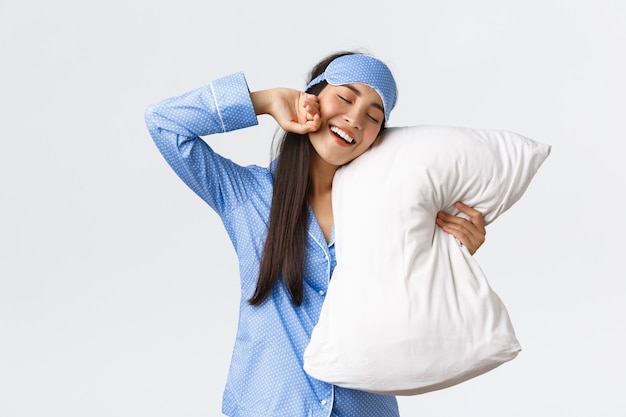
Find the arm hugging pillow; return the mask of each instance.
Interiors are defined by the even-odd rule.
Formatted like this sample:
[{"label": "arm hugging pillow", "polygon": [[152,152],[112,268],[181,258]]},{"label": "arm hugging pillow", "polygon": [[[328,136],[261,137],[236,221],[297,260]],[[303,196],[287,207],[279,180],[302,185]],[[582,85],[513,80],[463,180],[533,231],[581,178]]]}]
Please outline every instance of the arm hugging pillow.
[{"label": "arm hugging pillow", "polygon": [[516,357],[520,349],[505,306],[489,285],[477,262],[460,243],[435,225],[438,210],[458,214],[453,204],[460,201],[480,211],[488,225],[520,199],[551,148],[511,132],[450,127],[414,126],[387,129],[370,150],[337,172],[333,184],[333,202],[337,264],[316,326],[304,355],[304,368],[313,377],[340,386],[384,394],[413,395],[448,387],[484,373]]}]

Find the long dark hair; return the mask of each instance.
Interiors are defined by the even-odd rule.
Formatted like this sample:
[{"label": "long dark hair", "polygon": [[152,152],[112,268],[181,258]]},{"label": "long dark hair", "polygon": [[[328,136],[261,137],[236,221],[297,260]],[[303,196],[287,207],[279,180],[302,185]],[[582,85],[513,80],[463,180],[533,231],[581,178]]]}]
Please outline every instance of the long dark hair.
[{"label": "long dark hair", "polygon": [[[307,135],[285,132],[279,147],[279,156],[273,173],[274,181],[273,195],[269,218],[268,231],[261,260],[257,284],[254,295],[248,300],[251,305],[260,305],[269,297],[280,276],[291,297],[292,303],[297,306],[301,305],[303,298],[303,268],[308,229],[309,214],[308,201],[311,188],[310,172],[311,168],[311,158],[314,151]],[[319,62],[311,71],[309,81],[321,74],[334,59],[355,52],[340,52],[331,55]],[[308,93],[318,95],[328,83],[324,81],[308,89]]]}]

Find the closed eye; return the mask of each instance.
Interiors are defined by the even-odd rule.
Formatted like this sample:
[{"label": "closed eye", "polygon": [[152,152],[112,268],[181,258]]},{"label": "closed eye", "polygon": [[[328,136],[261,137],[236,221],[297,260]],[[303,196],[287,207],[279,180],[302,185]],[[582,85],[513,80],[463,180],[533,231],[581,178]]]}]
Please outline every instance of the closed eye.
[{"label": "closed eye", "polygon": [[375,117],[369,114],[367,115],[369,119],[375,123],[379,123],[379,120]]},{"label": "closed eye", "polygon": [[341,100],[347,103],[351,103],[352,102],[348,99],[340,95],[337,95]]}]

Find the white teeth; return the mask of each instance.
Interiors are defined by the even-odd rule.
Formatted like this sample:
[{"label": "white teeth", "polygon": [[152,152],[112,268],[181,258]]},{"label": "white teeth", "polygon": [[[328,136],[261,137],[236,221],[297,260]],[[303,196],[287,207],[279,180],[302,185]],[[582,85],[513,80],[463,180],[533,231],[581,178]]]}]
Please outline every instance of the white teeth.
[{"label": "white teeth", "polygon": [[354,142],[354,141],[355,140],[342,130],[334,126],[330,128],[331,131],[339,136],[345,141],[350,144]]}]

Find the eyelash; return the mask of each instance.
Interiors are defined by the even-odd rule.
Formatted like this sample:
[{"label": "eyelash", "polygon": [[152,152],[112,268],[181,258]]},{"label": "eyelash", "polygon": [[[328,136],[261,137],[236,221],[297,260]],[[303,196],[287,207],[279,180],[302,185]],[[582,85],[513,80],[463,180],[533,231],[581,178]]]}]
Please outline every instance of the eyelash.
[{"label": "eyelash", "polygon": [[[369,114],[367,114],[368,118],[375,123],[379,123],[378,119],[377,119]],[[343,101],[351,104],[352,102],[346,98],[340,95],[337,96]]]}]

